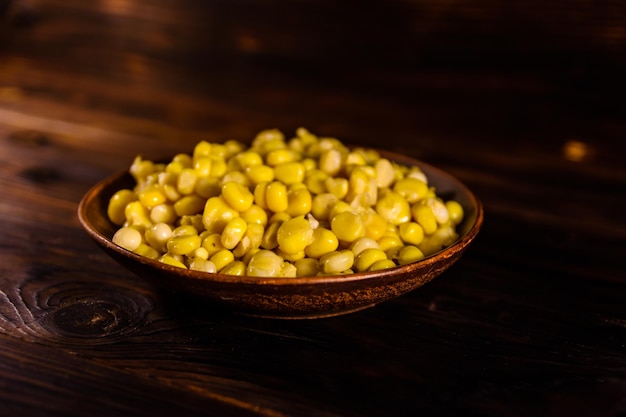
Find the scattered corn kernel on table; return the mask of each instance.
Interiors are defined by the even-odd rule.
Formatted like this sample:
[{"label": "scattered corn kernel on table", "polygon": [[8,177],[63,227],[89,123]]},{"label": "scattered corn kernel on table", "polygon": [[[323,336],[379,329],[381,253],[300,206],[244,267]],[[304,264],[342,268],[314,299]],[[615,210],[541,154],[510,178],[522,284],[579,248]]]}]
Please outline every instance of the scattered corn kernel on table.
[{"label": "scattered corn kernel on table", "polygon": [[[577,11],[591,18],[584,23],[562,2],[549,9],[534,1],[519,5],[515,16],[499,3],[481,1],[470,8],[455,0],[445,5],[432,1],[372,2],[354,9],[327,1],[312,3],[119,1],[97,2],[0,0],[0,416],[344,416],[461,415],[484,416],[617,416],[626,414],[626,275],[623,260],[626,249],[626,149],[622,75],[625,69],[623,9],[579,2]],[[426,162],[455,176],[477,195],[486,210],[482,230],[457,263],[434,280],[413,291],[351,314],[308,320],[280,320],[249,317],[181,295],[165,293],[112,260],[82,229],[77,217],[78,202],[95,183],[131,165],[136,155],[155,160],[193,150],[197,142],[251,141],[261,130],[277,128],[290,137],[299,127],[352,144],[387,150]]]}]

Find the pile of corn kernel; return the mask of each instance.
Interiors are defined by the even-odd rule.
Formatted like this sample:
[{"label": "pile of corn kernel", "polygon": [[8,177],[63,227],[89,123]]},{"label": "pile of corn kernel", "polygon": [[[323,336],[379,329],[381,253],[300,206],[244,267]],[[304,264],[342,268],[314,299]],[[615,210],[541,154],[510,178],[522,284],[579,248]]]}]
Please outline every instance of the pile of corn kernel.
[{"label": "pile of corn kernel", "polygon": [[463,208],[456,200],[443,201],[418,167],[401,165],[382,157],[373,149],[349,148],[336,138],[319,137],[300,127],[293,138],[287,139],[278,129],[259,132],[249,147],[240,142],[231,140],[223,143],[198,142],[191,154],[179,154],[167,163],[156,163],[137,156],[129,170],[136,181],[135,189],[121,189],[113,195],[108,206],[108,217],[119,228],[113,237],[113,242],[128,250],[173,266],[212,273],[266,277],[294,277],[344,274],[385,269],[418,261],[448,246],[458,239],[456,228],[463,218]]}]

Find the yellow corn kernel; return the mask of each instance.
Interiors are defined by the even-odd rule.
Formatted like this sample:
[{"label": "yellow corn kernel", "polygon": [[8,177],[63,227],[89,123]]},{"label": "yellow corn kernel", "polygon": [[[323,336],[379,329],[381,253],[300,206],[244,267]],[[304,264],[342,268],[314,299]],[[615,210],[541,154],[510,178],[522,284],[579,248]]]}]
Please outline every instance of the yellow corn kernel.
[{"label": "yellow corn kernel", "polygon": [[155,223],[168,223],[173,224],[177,218],[177,214],[174,208],[171,204],[160,204],[153,207],[150,211],[150,220]]},{"label": "yellow corn kernel", "polygon": [[212,177],[221,178],[226,174],[227,170],[227,166],[226,161],[222,158],[218,156],[210,156],[212,161],[210,175]]},{"label": "yellow corn kernel", "polygon": [[150,174],[154,173],[154,163],[151,161],[142,159],[141,156],[137,156],[134,160],[130,167],[129,172],[138,183],[142,181]]},{"label": "yellow corn kernel", "polygon": [[349,250],[342,250],[340,251],[336,251],[326,254],[320,258],[319,263],[321,271],[327,274],[338,274],[348,270],[353,266],[354,262],[354,254]]},{"label": "yellow corn kernel", "polygon": [[269,218],[267,223],[272,224],[276,222],[283,222],[291,219],[292,218],[288,213],[284,212],[273,213]]},{"label": "yellow corn kernel", "polygon": [[331,220],[331,229],[340,241],[347,242],[352,242],[365,235],[365,227],[360,217],[357,215],[349,211],[345,211],[334,216]]},{"label": "yellow corn kernel", "polygon": [[107,213],[108,217],[114,225],[120,226],[124,223],[126,219],[125,214],[125,207],[130,203],[138,200],[137,196],[134,191],[127,189],[123,189],[118,191],[110,198],[109,203],[107,209]]},{"label": "yellow corn kernel", "polygon": [[196,183],[198,177],[195,170],[191,168],[185,168],[179,173],[177,181],[177,189],[181,194],[185,195],[189,195],[195,191]]},{"label": "yellow corn kernel", "polygon": [[224,199],[230,207],[240,212],[247,210],[252,206],[254,200],[254,196],[246,186],[236,182],[226,182],[222,187],[222,195]]},{"label": "yellow corn kernel", "polygon": [[255,223],[249,223],[246,231],[245,236],[249,241],[249,248],[256,248],[260,247],[262,242],[265,229],[263,225]]},{"label": "yellow corn kernel", "polygon": [[270,167],[266,165],[259,164],[246,167],[244,171],[251,183],[255,185],[265,182],[270,182],[274,180],[274,170]]},{"label": "yellow corn kernel", "polygon": [[340,172],[342,165],[342,160],[343,158],[341,153],[339,150],[330,148],[332,149],[327,149],[321,152],[318,163],[319,169],[325,172],[329,175],[334,177]]},{"label": "yellow corn kernel", "polygon": [[266,156],[266,164],[270,166],[275,167],[281,164],[287,163],[294,162],[298,160],[298,154],[290,149],[277,149],[269,152]]},{"label": "yellow corn kernel", "polygon": [[389,223],[397,225],[410,220],[411,216],[411,208],[405,198],[393,191],[389,191],[382,196],[375,205],[376,212],[382,216]]},{"label": "yellow corn kernel", "polygon": [[178,216],[192,215],[202,213],[203,209],[205,205],[205,200],[197,195],[193,194],[182,197],[179,201],[175,202],[173,206],[175,211]]},{"label": "yellow corn kernel", "polygon": [[300,259],[302,259],[306,257],[304,250],[299,251],[292,253],[288,253],[284,252],[279,249],[277,252],[278,255],[282,257],[285,261],[290,262],[294,262]]},{"label": "yellow corn kernel", "polygon": [[236,140],[226,140],[228,141],[224,142],[224,146],[226,150],[226,157],[231,159],[234,155],[239,154],[243,152],[246,146],[242,143]]},{"label": "yellow corn kernel", "polygon": [[284,261],[282,266],[280,274],[281,277],[296,277],[297,275],[297,270],[294,264],[289,262]]},{"label": "yellow corn kernel", "polygon": [[159,258],[160,254],[159,252],[149,245],[145,244],[142,243],[133,251],[134,253],[147,258],[151,259],[155,259]]},{"label": "yellow corn kernel", "polygon": [[261,155],[255,152],[250,151],[246,151],[236,155],[233,159],[237,164],[239,168],[244,170],[249,167],[258,166],[263,165],[263,160]]},{"label": "yellow corn kernel", "polygon": [[189,269],[197,271],[205,272],[210,273],[216,273],[217,269],[215,265],[212,261],[206,259],[195,257],[189,263]]},{"label": "yellow corn kernel", "polygon": [[246,236],[244,235],[243,237],[232,251],[235,258],[243,258],[249,250],[250,248],[250,239]]},{"label": "yellow corn kernel", "polygon": [[211,233],[221,233],[226,224],[232,219],[239,216],[239,212],[234,209],[221,197],[213,197],[208,199],[205,205],[203,215],[203,222],[205,229]]},{"label": "yellow corn kernel", "polygon": [[221,179],[223,185],[229,182],[233,182],[238,183],[246,187],[250,187],[250,181],[247,176],[243,173],[239,171],[231,171],[227,172]]},{"label": "yellow corn kernel", "polygon": [[125,215],[126,221],[124,224],[128,226],[139,226],[147,228],[151,226],[152,222],[149,217],[149,210],[138,201],[134,201],[126,205],[125,210]]},{"label": "yellow corn kernel", "polygon": [[365,235],[370,238],[374,240],[378,240],[384,233],[386,229],[388,224],[386,220],[379,214],[371,209],[361,213],[361,217],[363,221],[365,228]]},{"label": "yellow corn kernel", "polygon": [[379,245],[377,241],[371,238],[367,237],[362,237],[355,240],[349,247],[349,248],[357,257],[363,250],[373,248],[378,249]]},{"label": "yellow corn kernel", "polygon": [[391,236],[382,236],[377,242],[379,246],[379,250],[380,249],[384,251],[387,251],[394,248],[399,248],[403,246],[403,243],[399,237]]},{"label": "yellow corn kernel", "polygon": [[218,272],[227,265],[235,260],[233,254],[230,250],[226,249],[222,249],[210,256],[210,261],[214,263]]},{"label": "yellow corn kernel", "polygon": [[157,205],[167,202],[167,198],[162,191],[161,188],[155,185],[156,186],[151,186],[144,189],[138,193],[138,198],[143,206],[149,209]]},{"label": "yellow corn kernel", "polygon": [[305,158],[301,161],[304,167],[305,171],[305,173],[308,173],[316,169],[317,169],[317,162],[315,159],[311,158]]},{"label": "yellow corn kernel", "polygon": [[211,143],[210,143],[206,141],[199,141],[195,146],[193,150],[193,160],[197,159],[201,157],[206,157],[210,155]]},{"label": "yellow corn kernel", "polygon": [[313,241],[309,245],[304,248],[307,257],[317,259],[326,254],[337,250],[339,243],[336,235],[332,231],[322,227],[318,227],[313,232]]},{"label": "yellow corn kernel", "polygon": [[294,265],[296,268],[296,276],[301,277],[316,276],[319,271],[319,264],[317,259],[311,258],[305,258],[307,257],[294,261]]},{"label": "yellow corn kernel", "polygon": [[224,248],[229,249],[234,249],[239,243],[244,236],[246,232],[247,228],[247,224],[245,220],[240,217],[236,217],[229,221],[224,228],[221,234],[221,242]]},{"label": "yellow corn kernel", "polygon": [[383,259],[385,260],[380,260],[371,265],[368,271],[375,271],[392,268],[396,267],[396,265],[394,261],[390,259]]},{"label": "yellow corn kernel", "polygon": [[347,195],[349,187],[349,181],[345,178],[340,177],[336,178],[328,177],[324,184],[327,191],[335,195],[340,199],[343,199]]},{"label": "yellow corn kernel", "polygon": [[246,272],[246,265],[241,261],[233,261],[227,265],[222,268],[219,272],[223,274],[230,275],[240,276],[244,276]]},{"label": "yellow corn kernel", "polygon": [[168,184],[164,184],[162,187],[163,194],[166,196],[167,200],[171,202],[175,202],[179,200],[181,198],[181,194],[178,191],[176,185]]},{"label": "yellow corn kernel", "polygon": [[288,206],[288,202],[287,191],[285,184],[277,181],[273,181],[267,185],[265,196],[265,200],[268,209],[274,212],[281,212],[286,210]]},{"label": "yellow corn kernel", "polygon": [[345,165],[359,166],[366,165],[367,163],[363,154],[360,149],[355,149],[347,154],[345,160]]},{"label": "yellow corn kernel", "polygon": [[263,182],[256,185],[253,192],[254,198],[254,203],[266,211],[268,209],[267,204],[267,190],[268,182]]},{"label": "yellow corn kernel", "polygon": [[209,153],[209,156],[217,157],[223,159],[225,159],[227,154],[227,150],[225,145],[220,143],[212,143],[211,146]]},{"label": "yellow corn kernel", "polygon": [[266,228],[262,239],[261,246],[263,249],[270,250],[274,249],[278,246],[277,237],[278,228],[279,229],[283,222],[281,221],[275,221],[277,222],[270,223],[268,227]]},{"label": "yellow corn kernel", "polygon": [[275,253],[269,250],[259,250],[249,260],[246,271],[246,275],[250,276],[265,277],[275,277],[280,276],[283,265],[283,259]]},{"label": "yellow corn kernel", "polygon": [[369,270],[375,262],[387,259],[387,255],[383,250],[376,248],[369,248],[364,250],[356,256],[354,262],[354,266],[356,270],[360,272]]},{"label": "yellow corn kernel", "polygon": [[274,173],[275,179],[287,185],[295,183],[303,182],[305,177],[305,170],[303,164],[299,162],[287,162],[278,165],[274,167]]},{"label": "yellow corn kernel", "polygon": [[192,215],[184,215],[179,218],[179,221],[180,225],[188,225],[192,226],[198,231],[204,231],[204,227],[202,219],[202,214],[196,214]]},{"label": "yellow corn kernel", "polygon": [[293,217],[295,217],[308,214],[311,210],[312,202],[312,197],[310,192],[305,188],[290,189],[287,194],[288,202],[288,206],[286,210],[286,213]]},{"label": "yellow corn kernel", "polygon": [[304,251],[305,247],[313,242],[313,230],[310,222],[302,216],[299,216],[286,221],[281,224],[277,231],[276,239],[278,244],[279,249],[283,252],[290,254],[294,254],[301,251]]},{"label": "yellow corn kernel", "polygon": [[412,178],[404,178],[397,181],[396,182],[393,187],[393,190],[405,198],[409,204],[411,204],[421,200],[426,196],[428,191],[428,187],[426,183],[418,179]]},{"label": "yellow corn kernel", "polygon": [[376,173],[376,183],[379,188],[386,188],[390,187],[395,180],[395,170],[392,164],[387,158],[382,158],[377,160],[374,166]]},{"label": "yellow corn kernel", "polygon": [[187,266],[182,262],[171,255],[169,254],[165,254],[158,258],[158,261],[168,265],[180,268],[187,269]]},{"label": "yellow corn kernel", "polygon": [[330,213],[331,209],[339,200],[334,194],[328,193],[317,194],[313,199],[312,202],[311,212],[315,218],[321,221],[329,220]]},{"label": "yellow corn kernel", "polygon": [[210,257],[224,248],[221,242],[221,234],[217,233],[211,233],[206,236],[202,241],[201,245],[207,252],[207,257]]},{"label": "yellow corn kernel", "polygon": [[194,158],[194,163],[193,168],[197,178],[201,178],[208,177],[211,175],[212,166],[213,162],[213,158],[207,156],[203,156],[205,157]]},{"label": "yellow corn kernel", "polygon": [[424,258],[424,254],[420,249],[415,246],[411,245],[407,245],[399,251],[397,260],[400,265],[403,265],[415,262],[419,260]]},{"label": "yellow corn kernel", "polygon": [[201,243],[201,238],[197,235],[188,234],[184,235],[172,236],[167,242],[167,250],[170,254],[175,255],[186,255],[190,254],[200,247]]},{"label": "yellow corn kernel", "polygon": [[112,239],[114,243],[123,248],[130,251],[134,251],[143,243],[143,239],[142,235],[140,231],[133,227],[122,227],[116,231]]},{"label": "yellow corn kernel", "polygon": [[339,200],[332,206],[328,215],[329,220],[333,219],[336,216],[341,213],[346,212],[352,212],[353,208],[351,205],[344,201],[340,200]]},{"label": "yellow corn kernel", "polygon": [[[372,167],[356,167],[351,173],[349,179],[349,185],[347,194],[345,198],[349,203],[355,201],[364,206],[370,206],[375,204],[378,199],[378,188],[376,184],[375,172]],[[372,172],[371,172],[366,168],[372,168]]]},{"label": "yellow corn kernel", "polygon": [[433,233],[438,229],[437,220],[432,210],[429,206],[419,203],[417,203],[412,206],[411,211],[413,219],[422,226],[423,230],[425,234],[429,235]]},{"label": "yellow corn kernel", "polygon": [[241,212],[240,215],[247,223],[252,224],[258,224],[264,226],[268,223],[268,217],[266,211],[262,208],[256,204],[252,204],[247,210]]},{"label": "yellow corn kernel", "polygon": [[326,181],[329,177],[327,173],[318,169],[312,169],[306,173],[304,182],[307,187],[311,193],[316,194],[321,194],[327,192],[326,185]]},{"label": "yellow corn kernel", "polygon": [[459,225],[463,219],[464,215],[464,210],[460,203],[454,200],[450,200],[445,203],[445,205],[448,211],[450,220],[453,225]]},{"label": "yellow corn kernel", "polygon": [[422,227],[419,223],[413,222],[406,222],[398,226],[398,229],[400,237],[406,244],[415,245],[419,245],[423,241],[424,237],[424,231]]},{"label": "yellow corn kernel", "polygon": [[438,224],[446,224],[449,220],[449,214],[446,206],[440,198],[432,197],[434,198],[429,198],[424,201],[424,204],[430,207],[436,219]]},{"label": "yellow corn kernel", "polygon": [[209,256],[208,251],[202,246],[198,248],[192,254],[194,258],[205,259],[203,260],[208,260]]},{"label": "yellow corn kernel", "polygon": [[408,169],[408,171],[405,176],[407,178],[412,178],[420,180],[426,184],[428,184],[428,180],[426,176],[420,168],[416,166],[413,166]]},{"label": "yellow corn kernel", "polygon": [[426,236],[423,242],[419,246],[420,250],[426,255],[430,255],[452,244],[458,239],[458,235],[454,229],[453,225],[447,225],[441,227],[435,231],[432,235]]},{"label": "yellow corn kernel", "polygon": [[145,230],[145,239],[152,247],[161,252],[165,252],[167,243],[172,234],[172,229],[168,224],[164,223],[157,223]]}]

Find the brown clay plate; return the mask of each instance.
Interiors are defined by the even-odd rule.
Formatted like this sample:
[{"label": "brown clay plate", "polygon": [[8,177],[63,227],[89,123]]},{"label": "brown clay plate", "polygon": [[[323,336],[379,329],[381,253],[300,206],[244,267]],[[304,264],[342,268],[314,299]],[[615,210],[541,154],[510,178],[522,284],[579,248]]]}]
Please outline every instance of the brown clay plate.
[{"label": "brown clay plate", "polygon": [[447,199],[456,199],[464,208],[465,216],[458,229],[460,237],[455,243],[441,251],[415,263],[380,271],[358,273],[347,275],[288,278],[241,277],[216,273],[212,274],[174,267],[133,253],[114,244],[111,239],[117,228],[109,221],[106,213],[109,199],[118,189],[134,187],[134,180],[127,171],[120,172],[101,181],[88,191],[79,204],[78,217],[81,224],[90,237],[115,260],[132,272],[156,286],[169,292],[180,293],[198,298],[211,305],[218,304],[238,313],[262,317],[292,319],[329,317],[357,311],[400,296],[425,284],[442,273],[458,260],[479,232],[483,222],[483,210],[481,202],[467,187],[454,177],[437,168],[405,156],[385,151],[379,151],[382,156],[402,164],[419,166],[429,179],[429,184],[436,187],[437,194]]}]

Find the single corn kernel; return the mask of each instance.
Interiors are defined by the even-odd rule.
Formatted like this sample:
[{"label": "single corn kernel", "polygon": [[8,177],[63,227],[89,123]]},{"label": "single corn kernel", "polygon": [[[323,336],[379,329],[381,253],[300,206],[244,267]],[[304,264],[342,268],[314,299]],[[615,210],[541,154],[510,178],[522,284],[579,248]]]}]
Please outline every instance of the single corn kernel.
[{"label": "single corn kernel", "polygon": [[301,277],[316,276],[319,271],[319,264],[317,259],[311,258],[307,258],[305,257],[294,262],[294,266],[296,267],[296,276]]},{"label": "single corn kernel", "polygon": [[269,182],[273,181],[275,177],[273,168],[269,167],[268,165],[254,165],[246,167],[244,172],[247,176],[252,184],[256,185],[265,182]]},{"label": "single corn kernel", "polygon": [[116,231],[112,239],[114,243],[123,248],[130,251],[135,251],[143,242],[142,233],[135,228],[131,227],[122,227]]},{"label": "single corn kernel", "polygon": [[369,248],[364,250],[356,256],[354,264],[355,269],[360,272],[369,270],[375,262],[387,259],[387,255],[383,250],[376,248]]},{"label": "single corn kernel", "polygon": [[232,208],[230,206],[222,197],[212,197],[207,200],[204,208],[203,217],[203,222],[205,229],[211,233],[221,233],[226,224],[232,219],[239,216],[239,212]]},{"label": "single corn kernel", "polygon": [[286,210],[286,213],[293,217],[295,217],[308,214],[311,210],[312,202],[312,198],[311,194],[308,189],[304,188],[299,188],[288,191],[287,195],[288,201],[288,206]]},{"label": "single corn kernel", "polygon": [[438,224],[446,224],[449,220],[449,214],[446,205],[438,198],[428,198],[424,203],[430,207],[436,219]]},{"label": "single corn kernel", "polygon": [[425,197],[428,191],[428,187],[426,183],[418,179],[412,178],[405,178],[397,181],[394,185],[393,190],[404,197],[409,204],[419,201]]},{"label": "single corn kernel", "polygon": [[298,260],[306,257],[306,254],[304,250],[299,251],[292,253],[288,253],[284,252],[279,249],[278,248],[277,254],[282,257],[284,261],[290,262],[294,262]]},{"label": "single corn kernel", "polygon": [[328,149],[321,152],[319,159],[319,169],[325,172],[331,176],[336,176],[341,169],[342,165],[342,155],[340,151],[336,149]]},{"label": "single corn kernel", "polygon": [[161,252],[165,252],[167,243],[172,234],[172,229],[168,224],[164,223],[157,223],[145,230],[145,239],[152,247]]},{"label": "single corn kernel", "polygon": [[209,254],[207,250],[203,247],[202,246],[198,248],[192,254],[194,258],[205,259],[203,260],[208,260],[209,256]]},{"label": "single corn kernel", "polygon": [[266,228],[262,239],[261,246],[263,249],[270,250],[274,249],[278,247],[277,234],[279,229],[283,222],[281,221],[275,221],[277,222],[270,223],[268,227]]},{"label": "single corn kernel", "polygon": [[221,242],[221,234],[217,233],[213,233],[207,235],[202,241],[201,245],[207,252],[208,257],[210,257],[224,248]]},{"label": "single corn kernel", "polygon": [[194,192],[196,184],[198,177],[196,173],[195,169],[189,168],[184,168],[178,176],[177,185],[177,189],[180,193],[184,195],[188,195]]},{"label": "single corn kernel", "polygon": [[155,206],[167,202],[167,197],[162,191],[160,187],[155,185],[146,188],[138,193],[138,198],[142,205],[147,208],[150,209]]},{"label": "single corn kernel", "polygon": [[166,184],[162,185],[162,190],[168,201],[172,202],[176,202],[177,201],[181,198],[181,194],[178,191],[175,185],[169,184]]},{"label": "single corn kernel", "polygon": [[382,236],[377,242],[380,250],[387,251],[391,249],[403,247],[404,245],[400,238],[395,236]]},{"label": "single corn kernel", "polygon": [[188,225],[192,226],[198,231],[204,231],[204,227],[202,219],[202,214],[195,214],[191,215],[184,215],[179,218],[179,221],[180,225]]},{"label": "single corn kernel", "polygon": [[422,226],[423,230],[425,234],[429,235],[433,233],[438,229],[437,220],[432,210],[429,206],[419,203],[417,203],[412,206],[411,210],[413,219]]},{"label": "single corn kernel", "polygon": [[158,258],[159,262],[172,266],[180,268],[187,269],[187,266],[182,262],[171,255],[169,254],[165,254]]},{"label": "single corn kernel", "polygon": [[413,222],[406,222],[398,226],[398,229],[400,237],[405,243],[412,245],[419,245],[423,241],[424,237],[424,231],[422,227],[419,223]]},{"label": "single corn kernel", "polygon": [[399,251],[397,260],[400,265],[403,265],[415,262],[419,260],[425,258],[423,253],[417,246],[409,245],[404,247]]},{"label": "single corn kernel", "polygon": [[314,237],[313,230],[309,221],[302,216],[299,216],[282,223],[280,227],[278,228],[276,237],[279,249],[283,252],[290,254],[294,254],[304,250],[306,246],[312,243]]},{"label": "single corn kernel", "polygon": [[330,209],[330,211],[328,215],[328,219],[331,220],[336,216],[341,213],[348,212],[352,212],[353,210],[353,206],[344,201],[340,200],[339,199]]},{"label": "single corn kernel", "polygon": [[378,240],[384,233],[386,229],[388,224],[386,220],[379,214],[372,209],[370,209],[361,213],[360,215],[365,227],[365,236],[374,240]]},{"label": "single corn kernel", "polygon": [[260,224],[256,223],[248,223],[248,225],[245,236],[249,241],[250,248],[257,248],[261,246],[262,241],[265,230],[264,226]]},{"label": "single corn kernel", "polygon": [[275,179],[287,185],[295,183],[303,182],[305,177],[305,170],[303,164],[299,162],[287,162],[278,165],[274,167],[274,173]]},{"label": "single corn kernel", "polygon": [[233,254],[230,250],[226,249],[222,249],[217,252],[210,257],[210,261],[214,263],[218,272],[227,265],[235,260]]},{"label": "single corn kernel", "polygon": [[291,219],[292,218],[288,213],[284,212],[279,212],[273,214],[269,217],[268,222],[270,224],[277,222],[281,222],[281,223]]},{"label": "single corn kernel", "polygon": [[213,162],[213,158],[207,156],[203,156],[205,157],[194,158],[194,163],[193,168],[197,177],[196,179],[209,177],[211,173]]},{"label": "single corn kernel", "polygon": [[268,223],[268,217],[266,211],[262,208],[256,204],[252,204],[247,210],[241,212],[240,215],[247,223],[252,224],[258,224],[264,226]]},{"label": "single corn kernel", "polygon": [[128,204],[138,199],[134,191],[127,189],[123,189],[118,191],[110,198],[109,203],[107,209],[107,213],[108,217],[115,225],[120,226],[124,223],[126,219],[125,214],[125,209]]},{"label": "single corn kernel", "polygon": [[342,177],[336,178],[330,177],[326,179],[324,184],[327,191],[337,196],[337,198],[342,199],[348,194],[349,186],[349,181],[345,178],[340,178]]},{"label": "single corn kernel", "polygon": [[239,168],[244,170],[247,168],[255,166],[259,166],[263,165],[263,160],[261,155],[255,152],[250,151],[246,151],[241,153],[237,155],[233,159],[237,164]]},{"label": "single corn kernel", "polygon": [[178,216],[192,215],[202,213],[205,203],[204,199],[194,194],[182,197],[181,199],[174,203],[173,207],[175,211]]},{"label": "single corn kernel", "polygon": [[453,225],[459,225],[463,219],[464,215],[464,210],[460,203],[454,200],[448,200],[445,204],[448,211],[450,220]]},{"label": "single corn kernel", "polygon": [[173,224],[177,218],[177,214],[175,208],[170,204],[160,204],[153,207],[150,211],[150,220],[155,223],[168,223]]},{"label": "single corn kernel", "polygon": [[280,275],[283,265],[283,259],[275,253],[269,250],[260,250],[251,257],[248,263],[246,271],[246,275],[250,276],[265,277],[275,277]]},{"label": "single corn kernel", "polygon": [[134,253],[147,258],[152,259],[158,259],[160,255],[160,253],[155,249],[149,245],[141,243],[133,252],[135,252]]},{"label": "single corn kernel", "polygon": [[125,210],[125,216],[126,220],[125,225],[130,226],[138,226],[147,228],[151,226],[152,222],[149,217],[149,210],[138,201],[134,201],[126,205]]},{"label": "single corn kernel", "polygon": [[331,229],[340,241],[348,242],[352,242],[365,235],[365,227],[360,217],[357,215],[349,211],[345,211],[334,216],[331,220]]},{"label": "single corn kernel", "polygon": [[391,191],[384,194],[378,201],[375,206],[376,212],[382,216],[387,222],[397,225],[410,220],[411,216],[411,209],[406,199],[399,194],[393,191]]},{"label": "single corn kernel", "polygon": [[236,182],[226,182],[222,188],[222,196],[229,206],[240,212],[247,210],[252,206],[254,200],[254,196],[246,186]]},{"label": "single corn kernel", "polygon": [[293,263],[287,262],[283,262],[282,268],[281,269],[280,276],[285,277],[296,277],[297,275],[297,269]]},{"label": "single corn kernel", "polygon": [[382,158],[377,160],[374,166],[376,171],[376,183],[379,188],[386,188],[390,187],[395,180],[395,170],[392,164],[387,158]]},{"label": "single corn kernel", "polygon": [[240,217],[236,217],[228,222],[224,228],[221,234],[221,242],[224,248],[229,249],[234,249],[239,243],[244,236],[246,232],[247,228],[247,224],[245,220]]},{"label": "single corn kernel", "polygon": [[232,251],[235,258],[243,258],[249,250],[250,248],[250,239],[246,236],[244,235],[243,237]]},{"label": "single corn kernel", "polygon": [[329,220],[331,208],[335,206],[340,200],[333,194],[329,193],[323,193],[315,196],[312,201],[311,212],[315,218],[321,221]]},{"label": "single corn kernel", "polygon": [[246,272],[246,265],[241,261],[234,261],[229,264],[223,267],[219,272],[223,274],[229,275],[240,276],[244,276]]},{"label": "single corn kernel", "polygon": [[321,194],[327,192],[326,185],[326,180],[330,178],[327,173],[318,169],[313,169],[308,171],[305,177],[305,184],[312,194]]},{"label": "single corn kernel", "polygon": [[393,260],[389,259],[383,259],[385,260],[380,260],[376,262],[370,266],[369,271],[375,271],[387,269],[396,267],[396,265]]},{"label": "single corn kernel", "polygon": [[321,271],[327,274],[338,274],[348,270],[353,266],[354,260],[354,254],[349,250],[342,250],[340,251],[335,251],[327,254],[321,257],[319,261]]},{"label": "single corn kernel", "polygon": [[190,261],[189,265],[189,269],[197,271],[205,272],[210,273],[216,273],[217,269],[215,265],[212,261],[206,259],[195,257]]},{"label": "single corn kernel", "polygon": [[167,250],[170,254],[175,255],[187,255],[193,252],[201,246],[202,240],[197,234],[195,235],[187,234],[185,235],[173,236],[168,240],[167,245]]},{"label": "single corn kernel", "polygon": [[194,148],[193,153],[193,160],[197,159],[201,157],[206,157],[210,155],[211,143],[210,143],[206,141],[199,141]]},{"label": "single corn kernel", "polygon": [[270,152],[266,155],[266,164],[270,166],[275,167],[281,164],[293,162],[297,161],[299,159],[296,153],[290,149],[277,149]]},{"label": "single corn kernel", "polygon": [[366,249],[375,248],[373,249],[378,249],[379,245],[377,241],[371,238],[367,237],[361,237],[353,242],[350,246],[349,249],[353,252],[355,256],[357,256]]},{"label": "single corn kernel", "polygon": [[307,257],[317,259],[326,254],[337,250],[339,243],[336,235],[332,231],[322,227],[318,227],[313,232],[313,240],[304,250]]},{"label": "single corn kernel", "polygon": [[239,171],[231,171],[227,172],[221,179],[223,185],[229,182],[233,182],[238,183],[246,187],[250,187],[250,181],[247,176],[243,173]]},{"label": "single corn kernel", "polygon": [[287,191],[285,184],[277,181],[273,181],[267,185],[265,196],[265,200],[268,209],[274,212],[281,212],[286,210],[288,206],[288,202]]}]

